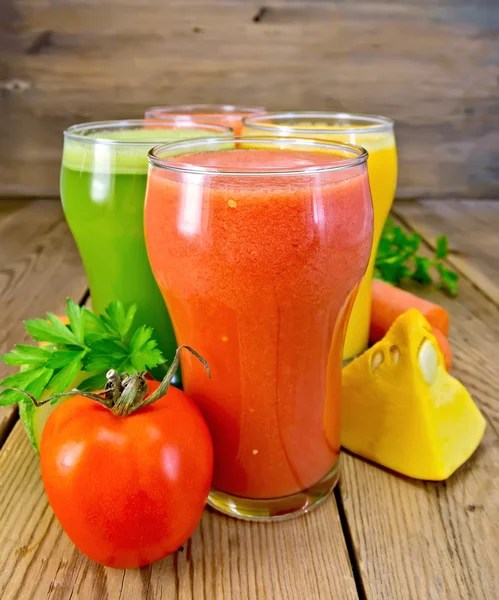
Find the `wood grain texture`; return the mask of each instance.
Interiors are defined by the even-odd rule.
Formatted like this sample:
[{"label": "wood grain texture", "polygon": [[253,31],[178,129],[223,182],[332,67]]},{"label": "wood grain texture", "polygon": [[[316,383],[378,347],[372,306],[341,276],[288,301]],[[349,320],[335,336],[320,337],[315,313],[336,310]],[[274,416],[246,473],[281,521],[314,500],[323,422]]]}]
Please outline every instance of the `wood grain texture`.
[{"label": "wood grain texture", "polygon": [[0,151],[0,194],[57,194],[63,129],[76,122],[101,119],[140,117],[149,105],[197,102],[218,102],[265,106],[270,110],[343,110],[385,114],[396,119],[400,156],[399,196],[497,197],[499,193],[499,144],[495,130],[499,111],[499,4],[491,0],[360,0],[352,3],[329,0],[271,0],[267,2],[240,0],[144,0],[139,3],[134,0],[3,0],[0,6],[0,138],[9,140]]},{"label": "wood grain texture", "polygon": [[432,201],[404,202],[396,204],[395,211],[410,227],[418,231],[427,242],[434,247],[436,238],[442,234],[448,236],[451,252],[448,261],[472,281],[494,302],[499,306],[499,201],[485,201],[478,204],[472,201],[450,200],[444,203]]},{"label": "wood grain texture", "polygon": [[[457,299],[450,299],[439,292],[413,287],[415,292],[446,307],[451,317],[450,339],[455,358],[453,375],[463,382],[486,417],[488,424],[484,439],[474,456],[447,481],[439,483],[420,482],[402,477],[346,454],[343,482],[344,504],[353,538],[368,599],[387,599],[398,598],[438,600],[489,600],[496,598],[499,586],[499,423],[499,310],[468,279],[462,278]],[[488,223],[483,221],[478,237],[490,232]],[[479,270],[481,261],[477,260],[473,267]]]},{"label": "wood grain texture", "polygon": [[[27,338],[22,320],[42,316],[48,311],[56,312],[63,310],[66,296],[78,302],[86,291],[86,278],[75,246],[64,219],[60,203],[54,200],[23,201],[19,200],[1,200],[0,205],[0,355],[9,350],[17,343],[26,343]],[[0,407],[0,447],[5,433],[11,427],[17,411],[16,407]],[[0,362],[0,379],[16,370]]]},{"label": "wood grain texture", "polygon": [[17,407],[3,407],[3,405],[0,409],[0,448],[4,442],[15,423],[18,417],[18,412]]},{"label": "wood grain texture", "polygon": [[328,598],[351,600],[358,598],[334,498],[305,518],[276,524],[251,524],[226,518],[207,511],[197,531],[182,551],[146,568],[126,571],[104,568],[86,559],[72,544],[63,532],[46,501],[39,473],[38,461],[18,422],[0,453],[0,597],[4,600],[104,600],[202,600],[272,600],[318,600]]}]

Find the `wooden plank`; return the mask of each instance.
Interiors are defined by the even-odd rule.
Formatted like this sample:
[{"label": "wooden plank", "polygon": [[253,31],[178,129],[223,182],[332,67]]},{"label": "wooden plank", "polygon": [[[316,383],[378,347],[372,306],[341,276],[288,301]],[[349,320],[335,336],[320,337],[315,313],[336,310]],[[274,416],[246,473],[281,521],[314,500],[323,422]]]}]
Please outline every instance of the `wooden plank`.
[{"label": "wooden plank", "polygon": [[432,201],[400,202],[395,205],[395,213],[411,227],[419,232],[428,244],[434,248],[436,237],[441,234],[448,236],[451,252],[449,262],[482,290],[494,302],[499,306],[499,201],[485,201],[478,203],[471,201],[450,200],[444,203]]},{"label": "wooden plank", "polygon": [[[368,599],[423,598],[430,600],[490,600],[496,597],[499,584],[497,565],[499,560],[499,400],[499,310],[464,277],[456,299],[451,299],[439,292],[416,288],[417,293],[445,306],[452,318],[450,338],[455,357],[453,374],[465,384],[486,417],[488,425],[485,437],[475,455],[446,482],[434,483],[410,480],[346,454],[343,480],[344,504]],[[485,235],[487,225],[483,224],[478,236]]]},{"label": "wooden plank", "polygon": [[18,411],[16,407],[11,408],[9,407],[0,407],[0,448],[4,442],[15,423],[18,417]]},{"label": "wooden plank", "polygon": [[67,600],[101,600],[107,598],[117,600],[164,599],[196,600],[203,598],[222,600],[257,599],[317,600],[327,598],[346,600],[358,598],[334,498],[306,517],[278,524],[251,524],[226,518],[207,511],[200,525],[184,550],[146,568],[126,571],[104,568],[86,559],[72,544],[63,532],[46,501],[39,473],[38,461],[18,422],[0,453],[0,597],[4,600]]},{"label": "wooden plank", "polygon": [[[27,339],[24,331],[23,320],[44,315],[46,311],[63,311],[66,296],[78,301],[86,291],[86,278],[75,246],[64,219],[60,203],[53,200],[24,201],[18,200],[1,200],[0,205],[0,355],[12,348],[15,343],[25,343]],[[16,415],[17,407],[0,407],[0,446]],[[15,370],[0,362],[0,378]]]},{"label": "wooden plank", "polygon": [[495,35],[499,22],[499,4],[490,0],[389,0],[346,2],[307,0],[273,0],[263,3],[234,0],[142,0],[75,0],[71,2],[27,0],[4,0],[0,6],[0,112],[0,138],[9,140],[0,151],[0,194],[57,194],[63,129],[72,123],[99,119],[140,117],[147,106],[166,103],[215,102],[262,105],[271,110],[342,110],[387,114],[396,120],[400,154],[399,196],[425,196],[496,197],[499,193],[499,151],[494,128],[499,102],[499,38]]}]

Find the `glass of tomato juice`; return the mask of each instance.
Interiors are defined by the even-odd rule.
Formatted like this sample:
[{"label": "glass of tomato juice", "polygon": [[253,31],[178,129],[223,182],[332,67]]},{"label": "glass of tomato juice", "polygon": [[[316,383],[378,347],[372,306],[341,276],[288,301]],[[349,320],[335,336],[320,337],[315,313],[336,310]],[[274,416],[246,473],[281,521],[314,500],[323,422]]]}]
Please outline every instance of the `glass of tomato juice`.
[{"label": "glass of tomato juice", "polygon": [[347,320],[357,289],[368,264],[372,241],[373,215],[366,164],[367,152],[359,147],[304,139],[236,137],[233,142],[208,138],[157,146],[149,153],[150,167],[145,208],[145,237],[152,269],[167,305],[179,344],[192,345],[209,363],[212,378],[208,380],[203,367],[185,353],[182,358],[183,388],[196,402],[208,422],[215,448],[214,478],[209,504],[223,513],[249,520],[281,519],[305,512],[327,496],[338,480],[340,443],[340,400],[342,352]]},{"label": "glass of tomato juice", "polygon": [[235,134],[240,134],[242,126],[242,121],[244,117],[262,114],[266,112],[264,108],[260,107],[251,107],[228,105],[206,104],[194,104],[190,105],[168,106],[158,106],[147,109],[145,113],[146,118],[158,119],[175,117],[193,123],[203,123],[223,125],[232,129]]},{"label": "glass of tomato juice", "polygon": [[313,112],[294,112],[245,117],[243,129],[244,135],[281,136],[297,136],[359,145],[367,149],[369,154],[368,167],[374,212],[374,225],[373,246],[368,268],[359,290],[352,311],[347,331],[344,349],[344,360],[349,360],[360,354],[367,348],[369,334],[371,311],[371,286],[377,250],[382,231],[394,199],[397,179],[397,155],[393,120],[381,116],[343,113]]},{"label": "glass of tomato juice", "polygon": [[147,152],[160,142],[219,135],[232,138],[232,133],[227,127],[180,122],[171,119],[167,121],[135,120],[85,123],[72,126],[65,131],[61,175],[61,198],[66,219],[78,247],[88,278],[93,310],[101,314],[112,300],[120,300],[126,305],[137,304],[134,326],[145,324],[154,327],[156,338],[166,360],[171,362],[177,348],[173,329],[163,299],[152,274],[145,247],[143,227],[143,214],[148,165]]}]

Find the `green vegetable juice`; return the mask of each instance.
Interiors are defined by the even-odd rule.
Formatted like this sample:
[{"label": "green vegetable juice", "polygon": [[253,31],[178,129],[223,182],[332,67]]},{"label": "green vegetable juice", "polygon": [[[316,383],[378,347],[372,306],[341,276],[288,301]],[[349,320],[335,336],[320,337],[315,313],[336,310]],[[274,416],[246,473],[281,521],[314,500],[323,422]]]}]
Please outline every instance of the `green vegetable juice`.
[{"label": "green vegetable juice", "polygon": [[158,129],[147,121],[99,125],[93,124],[71,128],[66,132],[61,175],[61,197],[66,218],[79,250],[87,274],[93,309],[98,314],[102,313],[110,302],[119,299],[126,305],[136,303],[138,308],[134,325],[147,324],[154,328],[159,346],[168,362],[172,360],[176,347],[174,332],[161,294],[151,271],[144,241],[143,212],[148,168],[147,151],[158,143],[221,134],[228,130],[218,127],[202,126],[188,129],[164,124]]}]

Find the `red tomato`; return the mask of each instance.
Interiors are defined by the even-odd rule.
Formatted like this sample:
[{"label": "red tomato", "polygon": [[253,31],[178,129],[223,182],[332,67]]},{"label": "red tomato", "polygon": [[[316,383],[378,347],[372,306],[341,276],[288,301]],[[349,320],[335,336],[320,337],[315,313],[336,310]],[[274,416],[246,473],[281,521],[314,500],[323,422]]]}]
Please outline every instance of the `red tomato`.
[{"label": "red tomato", "polygon": [[[213,463],[213,448],[208,428],[197,407],[189,397],[175,387],[170,387],[167,394],[156,402],[125,417],[117,416],[97,402],[81,396],[74,397],[61,404],[49,417],[42,434],[40,450],[42,478],[50,504],[66,533],[78,548],[91,559],[103,565],[118,568],[135,568],[159,560],[181,547],[195,530],[204,510],[212,479]],[[155,381],[148,381],[148,395],[160,385]]]}]

